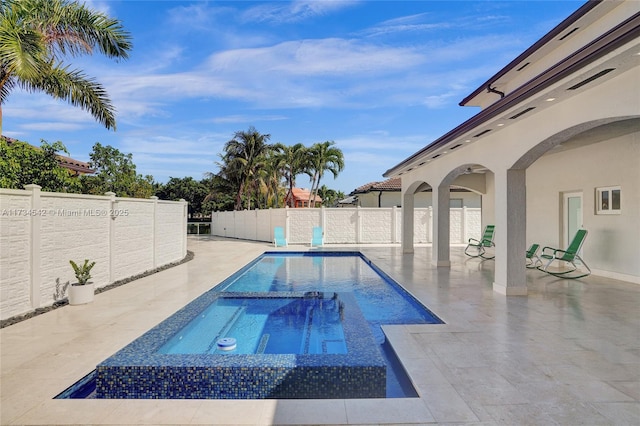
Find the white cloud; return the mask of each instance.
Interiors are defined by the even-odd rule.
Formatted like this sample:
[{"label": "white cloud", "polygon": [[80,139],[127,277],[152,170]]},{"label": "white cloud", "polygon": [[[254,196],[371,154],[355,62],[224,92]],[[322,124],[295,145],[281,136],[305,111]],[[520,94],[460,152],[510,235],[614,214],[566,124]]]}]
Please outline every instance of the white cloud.
[{"label": "white cloud", "polygon": [[84,1],[80,3],[84,3],[86,7],[92,10],[98,11],[103,13],[110,17],[111,14],[111,10],[109,5],[108,2],[102,1],[88,0],[84,0]]},{"label": "white cloud", "polygon": [[426,60],[425,56],[414,49],[404,48],[394,48],[365,43],[355,40],[331,38],[327,39],[312,39],[284,42],[273,46],[257,48],[235,49],[212,55],[205,65],[212,71],[231,71],[246,74],[247,70],[257,70],[261,73],[268,73],[278,75],[308,76],[321,75],[349,75],[367,73],[384,74],[418,65]]},{"label": "white cloud", "polygon": [[53,122],[32,122],[32,123],[21,125],[20,128],[24,130],[35,131],[75,131],[82,130],[85,126],[73,123]]},{"label": "white cloud", "polygon": [[160,155],[201,157],[204,155],[215,155],[229,138],[229,135],[215,135],[199,134],[193,137],[185,136],[176,137],[168,136],[158,136],[158,132],[156,128],[151,137],[145,136],[149,131],[143,128],[138,134],[128,135],[123,137],[120,145],[122,150],[128,152],[135,154],[149,154]]},{"label": "white cloud", "polygon": [[329,14],[356,5],[359,1],[326,0],[322,1],[314,0],[298,0],[291,2],[275,2],[263,4],[246,10],[242,15],[243,20],[249,22],[268,22],[277,23],[300,22],[312,18]]},{"label": "white cloud", "polygon": [[431,15],[426,13],[405,16],[384,21],[374,26],[357,33],[359,34],[372,37],[384,36],[396,33],[420,32],[447,29],[452,27],[455,24],[450,21],[434,22],[429,22],[427,18]]},{"label": "white cloud", "polygon": [[220,7],[218,6],[212,7],[206,2],[196,2],[183,6],[179,6],[170,10],[168,16],[168,23],[174,28],[182,28],[190,31],[195,30],[203,30],[207,32],[216,27],[218,19],[233,13],[233,9],[229,7]]},{"label": "white cloud", "polygon": [[217,124],[226,123],[253,123],[263,121],[278,121],[285,120],[289,119],[289,117],[281,115],[230,115],[228,116],[224,116],[216,117],[210,120],[212,122]]},{"label": "white cloud", "polygon": [[396,135],[383,131],[377,131],[366,134],[361,134],[335,139],[336,145],[343,150],[344,154],[357,157],[359,162],[361,158],[380,158],[388,164],[389,155],[395,154],[399,156],[403,156],[414,152],[425,146],[430,141],[426,135]]}]

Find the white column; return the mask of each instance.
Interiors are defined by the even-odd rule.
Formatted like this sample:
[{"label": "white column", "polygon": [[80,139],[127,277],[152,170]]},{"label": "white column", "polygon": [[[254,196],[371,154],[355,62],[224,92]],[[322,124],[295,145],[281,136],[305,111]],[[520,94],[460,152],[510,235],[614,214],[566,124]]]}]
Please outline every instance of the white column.
[{"label": "white column", "polygon": [[433,229],[432,258],[433,264],[439,267],[450,267],[450,218],[449,203],[450,193],[448,185],[433,187],[432,201],[433,203]]},{"label": "white column", "polygon": [[[38,214],[32,214],[30,218],[31,227],[30,232],[30,263],[31,269],[30,292],[31,307],[35,309],[40,307],[41,299],[41,294],[40,290],[41,284],[41,216]],[[25,190],[31,191],[31,209],[37,213],[41,211],[41,186],[34,184],[25,185]]]},{"label": "white column", "polygon": [[403,253],[414,253],[414,193],[403,193],[402,208],[402,245]]},{"label": "white column", "polygon": [[525,259],[526,245],[526,175],[525,170],[501,170],[495,172],[496,183],[495,188],[496,201],[495,205],[496,227],[494,240],[496,245],[495,272],[493,287],[495,292],[508,296],[527,296]]}]

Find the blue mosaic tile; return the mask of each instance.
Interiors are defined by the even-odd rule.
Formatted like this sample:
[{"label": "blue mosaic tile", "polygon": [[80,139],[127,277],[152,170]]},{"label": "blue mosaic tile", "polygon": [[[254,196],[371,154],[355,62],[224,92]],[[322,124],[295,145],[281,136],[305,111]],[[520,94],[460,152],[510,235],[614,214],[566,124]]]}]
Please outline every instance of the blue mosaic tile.
[{"label": "blue mosaic tile", "polygon": [[183,355],[158,353],[158,349],[195,317],[218,298],[292,298],[325,297],[322,293],[313,294],[292,292],[282,293],[222,293],[210,290],[96,367],[96,398],[165,398],[202,399],[206,398],[229,399],[292,398],[384,398],[386,394],[386,364],[378,345],[352,294],[340,292],[337,296],[344,305],[342,323],[347,349],[347,354],[191,354]]}]

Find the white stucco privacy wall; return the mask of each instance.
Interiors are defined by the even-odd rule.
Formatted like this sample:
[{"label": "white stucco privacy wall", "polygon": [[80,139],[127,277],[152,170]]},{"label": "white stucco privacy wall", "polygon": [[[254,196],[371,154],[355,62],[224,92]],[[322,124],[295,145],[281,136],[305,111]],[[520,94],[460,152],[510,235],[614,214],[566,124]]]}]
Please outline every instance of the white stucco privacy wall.
[{"label": "white stucco privacy wall", "polygon": [[[401,242],[402,232],[401,228],[402,208],[393,207],[387,208],[359,208],[292,208],[243,211],[212,212],[212,235],[259,241],[273,241],[273,229],[277,226],[283,227],[289,244],[310,244],[313,226],[323,226],[325,244],[396,244]],[[450,240],[452,244],[462,244],[467,242],[469,238],[479,238],[481,234],[481,208],[451,208],[450,212],[451,216],[451,236]],[[429,208],[415,208],[414,242],[419,243],[428,243],[432,241],[433,229],[432,225],[433,211]]]},{"label": "white stucco privacy wall", "polygon": [[187,202],[159,201],[156,196],[149,199],[116,198],[113,194],[102,196],[41,192],[38,185],[29,185],[26,190],[0,189],[0,319],[4,319],[50,305],[66,296],[62,291],[65,284],[75,279],[68,260],[82,263],[86,259],[97,262],[92,271],[92,280],[98,288],[182,259],[186,256]]}]

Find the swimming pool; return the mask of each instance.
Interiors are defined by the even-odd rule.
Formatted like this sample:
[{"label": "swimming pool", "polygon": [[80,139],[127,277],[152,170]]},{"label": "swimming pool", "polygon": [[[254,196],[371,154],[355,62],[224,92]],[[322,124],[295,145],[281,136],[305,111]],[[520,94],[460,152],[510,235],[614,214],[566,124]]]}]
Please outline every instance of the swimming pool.
[{"label": "swimming pool", "polygon": [[386,324],[442,324],[441,320],[384,272],[359,252],[327,251],[317,252],[267,252],[215,287],[214,290],[239,292],[244,291],[254,292],[307,291],[340,292],[353,292],[360,308],[380,345],[386,340],[380,326]]},{"label": "swimming pool", "polygon": [[[97,366],[94,378],[86,378],[78,387],[78,393],[87,394],[94,382],[98,398],[367,398],[417,396],[379,326],[385,324],[434,324],[443,322],[359,252],[267,252]],[[233,335],[233,351],[215,344]],[[71,397],[73,391],[67,390],[64,397]],[[319,321],[313,326],[313,318]]]}]

